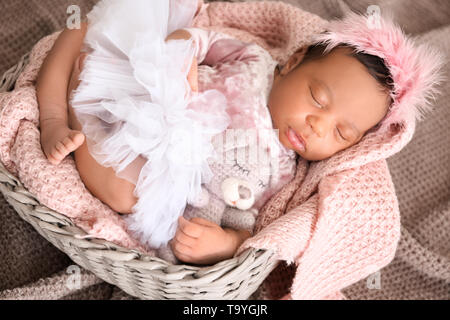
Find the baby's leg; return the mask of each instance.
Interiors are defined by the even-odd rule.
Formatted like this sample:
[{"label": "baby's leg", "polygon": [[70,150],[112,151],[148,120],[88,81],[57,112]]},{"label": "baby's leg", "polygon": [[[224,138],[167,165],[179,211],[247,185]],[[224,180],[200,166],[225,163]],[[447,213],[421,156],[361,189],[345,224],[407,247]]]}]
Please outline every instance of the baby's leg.
[{"label": "baby's leg", "polygon": [[[79,146],[75,149],[74,155],[76,166],[82,180],[86,187],[94,196],[102,201],[115,211],[126,214],[130,213],[137,200],[134,194],[135,185],[128,181],[117,177],[113,169],[101,166],[91,155],[88,149],[87,144],[83,135],[83,140]],[[81,132],[81,125],[75,115],[73,108],[68,103],[68,120],[71,132]],[[79,72],[73,72],[68,90],[68,96],[70,96],[71,91],[77,88],[79,82],[78,78]],[[84,56],[82,55],[76,60],[81,60],[77,70],[79,71],[82,69]]]},{"label": "baby's leg", "polygon": [[39,106],[40,116],[40,125],[42,149],[50,162],[57,164],[71,151],[77,148],[84,140],[84,136],[79,132],[74,132],[68,128],[68,122],[67,91],[71,74],[74,68],[74,63],[78,57],[83,44],[85,34],[87,30],[87,22],[81,22],[81,28],[72,30],[66,29],[59,35],[50,51],[44,60],[37,77],[36,82],[36,94]]},{"label": "baby's leg", "polygon": [[67,100],[70,96],[70,92],[78,86],[78,77],[83,65],[84,55],[80,53],[87,30],[87,22],[82,22],[82,28],[73,30],[65,29],[58,38],[41,66],[36,83],[36,94],[38,99],[40,114],[41,143],[45,154],[51,163],[57,164],[71,152],[75,150],[75,161],[81,177],[87,188],[96,196],[116,211],[125,213],[130,212],[136,200],[133,195],[134,185],[117,177],[111,168],[105,168],[99,165],[90,155],[87,149],[84,136],[81,132],[81,128],[76,120]]},{"label": "baby's leg", "polygon": [[[67,118],[63,115],[68,112],[67,105],[60,104],[62,105],[50,105],[46,108],[41,108],[40,122],[41,140],[41,144],[44,152],[50,162],[54,164],[58,164],[70,153],[74,151],[84,142],[85,138],[81,131],[70,129],[67,122]],[[80,59],[77,59],[73,68],[71,78],[69,84],[69,89],[74,86],[74,77],[78,78]]]},{"label": "baby's leg", "polygon": [[128,181],[120,178],[116,176],[115,172],[111,167],[107,168],[100,165],[91,155],[88,150],[86,142],[85,142],[75,151],[74,155],[76,166],[82,180],[88,190],[97,198],[109,206],[110,208],[119,213],[128,214],[132,212],[132,207],[136,204],[137,200],[134,194],[135,185]]}]

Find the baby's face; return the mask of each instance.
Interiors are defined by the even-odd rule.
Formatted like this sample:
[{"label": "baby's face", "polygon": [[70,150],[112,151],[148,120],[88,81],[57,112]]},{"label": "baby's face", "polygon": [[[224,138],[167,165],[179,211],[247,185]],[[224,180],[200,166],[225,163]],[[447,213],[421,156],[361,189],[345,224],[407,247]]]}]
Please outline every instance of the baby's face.
[{"label": "baby's face", "polygon": [[[338,152],[359,142],[367,131],[380,122],[384,117],[388,108],[388,94],[381,91],[377,82],[370,74],[365,66],[355,58],[347,55],[351,52],[349,48],[337,48],[320,60],[311,60],[294,69],[301,61],[301,55],[293,55],[283,69],[280,75],[276,72],[268,103],[274,127],[279,130],[279,140],[286,148],[294,150],[303,158],[310,161],[317,161],[326,159]],[[306,143],[305,150],[296,147],[295,140],[292,136],[293,132],[302,137]]]}]

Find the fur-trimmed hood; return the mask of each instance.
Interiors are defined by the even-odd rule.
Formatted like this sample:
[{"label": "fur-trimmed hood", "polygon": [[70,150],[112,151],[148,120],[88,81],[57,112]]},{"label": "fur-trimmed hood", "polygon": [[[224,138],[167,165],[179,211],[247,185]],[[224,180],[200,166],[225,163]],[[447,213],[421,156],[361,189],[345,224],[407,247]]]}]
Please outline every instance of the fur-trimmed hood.
[{"label": "fur-trimmed hood", "polygon": [[335,155],[334,157],[344,157],[351,162],[347,164],[347,168],[392,156],[408,144],[412,138],[415,130],[416,122],[423,120],[426,114],[432,110],[433,98],[439,93],[438,86],[443,80],[441,68],[445,60],[443,54],[436,49],[427,45],[417,45],[412,38],[408,37],[394,21],[390,15],[379,16],[362,15],[349,11],[343,19],[334,20],[329,23],[325,31],[312,37],[311,44],[325,44],[327,53],[340,44],[346,44],[354,47],[356,51],[378,56],[383,59],[391,74],[393,81],[393,89],[390,93],[393,102],[386,116],[378,125],[367,132],[365,136],[358,144]]}]

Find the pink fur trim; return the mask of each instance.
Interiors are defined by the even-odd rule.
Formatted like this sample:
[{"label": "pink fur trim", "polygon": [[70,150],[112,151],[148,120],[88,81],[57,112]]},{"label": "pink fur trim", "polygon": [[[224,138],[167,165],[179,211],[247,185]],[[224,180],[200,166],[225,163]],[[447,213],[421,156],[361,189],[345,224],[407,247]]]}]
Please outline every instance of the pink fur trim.
[{"label": "pink fur trim", "polygon": [[330,51],[337,46],[344,43],[356,48],[356,52],[362,52],[378,56],[384,59],[386,64],[390,71],[394,82],[394,91],[390,93],[394,101],[388,114],[382,122],[383,127],[408,120],[422,120],[426,114],[432,110],[432,101],[439,92],[436,86],[445,79],[440,71],[444,61],[444,56],[436,49],[427,45],[414,45],[413,40],[407,37],[402,30],[393,20],[390,16],[380,17],[379,25],[373,24],[370,16],[350,12],[341,20],[332,20],[327,28],[327,32],[316,35],[313,39],[313,43],[327,44],[326,52]]}]

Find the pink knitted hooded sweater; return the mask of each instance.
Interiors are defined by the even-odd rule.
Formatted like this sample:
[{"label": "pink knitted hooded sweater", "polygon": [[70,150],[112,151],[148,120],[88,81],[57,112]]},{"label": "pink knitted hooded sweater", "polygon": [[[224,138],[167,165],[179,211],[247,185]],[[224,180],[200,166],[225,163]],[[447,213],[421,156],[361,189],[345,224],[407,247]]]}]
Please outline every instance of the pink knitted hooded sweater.
[{"label": "pink knitted hooded sweater", "polygon": [[[293,299],[345,299],[340,290],[364,278],[388,264],[394,257],[400,234],[400,217],[397,199],[386,159],[401,150],[413,137],[416,119],[421,120],[420,111],[427,111],[429,100],[437,91],[433,86],[439,82],[439,69],[443,59],[438,53],[423,47],[416,51],[398,27],[387,22],[383,31],[368,32],[365,19],[351,13],[344,24],[335,21],[328,23],[317,16],[282,2],[265,1],[261,2],[227,3],[221,2],[202,4],[193,26],[227,33],[243,41],[255,42],[270,52],[273,58],[283,65],[291,54],[312,42],[324,42],[331,48],[343,41],[369,53],[375,54],[387,59],[391,63],[389,67],[395,83],[394,103],[385,119],[356,145],[322,161],[311,163],[299,157],[295,178],[265,204],[259,214],[255,229],[256,235],[244,242],[236,254],[250,247],[272,250],[281,262],[263,283],[260,297],[268,299],[278,299],[289,293]],[[319,36],[325,29],[335,32],[330,36]]]}]

